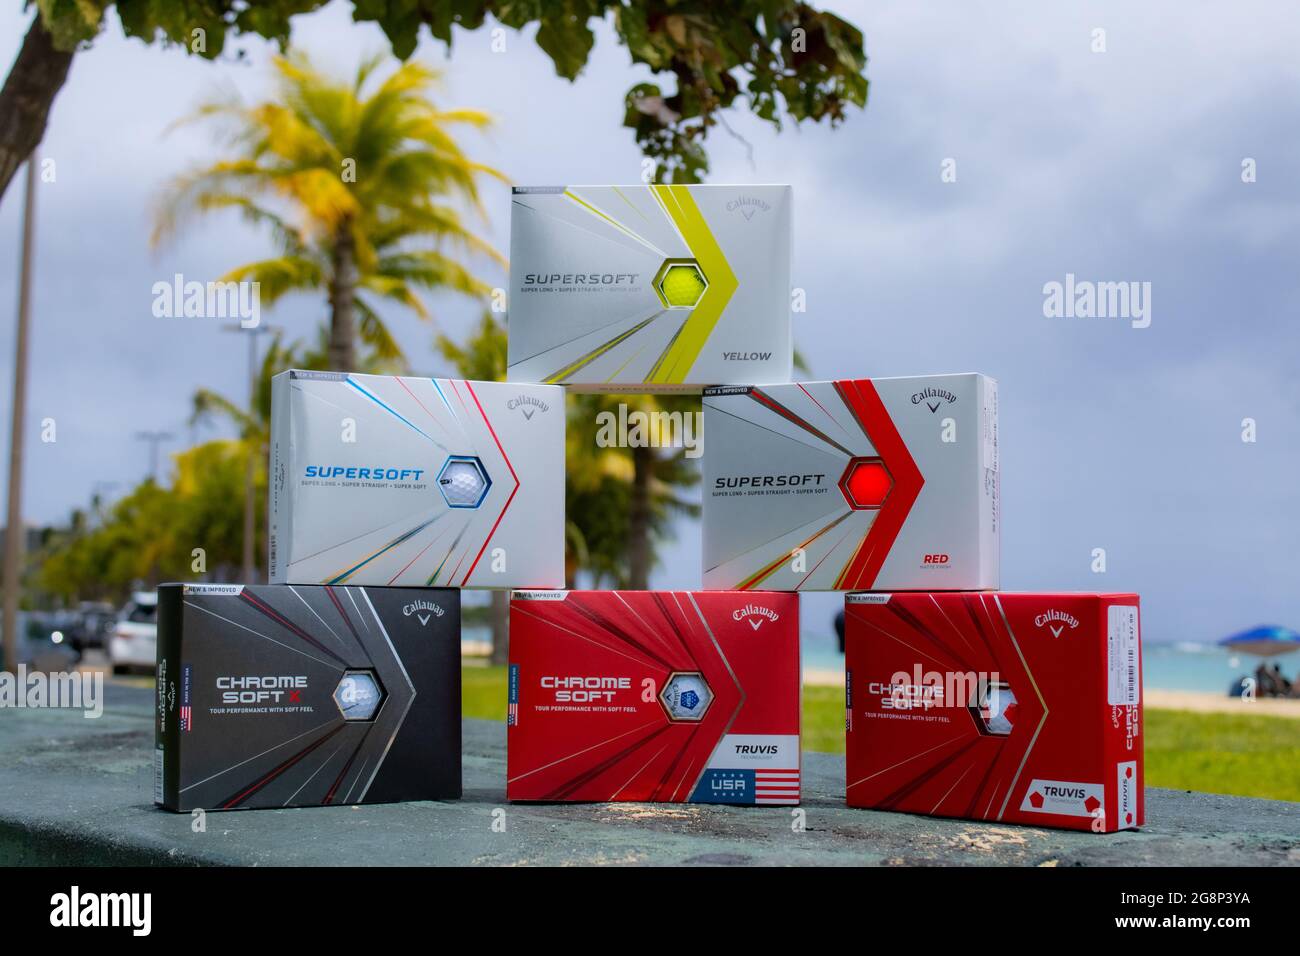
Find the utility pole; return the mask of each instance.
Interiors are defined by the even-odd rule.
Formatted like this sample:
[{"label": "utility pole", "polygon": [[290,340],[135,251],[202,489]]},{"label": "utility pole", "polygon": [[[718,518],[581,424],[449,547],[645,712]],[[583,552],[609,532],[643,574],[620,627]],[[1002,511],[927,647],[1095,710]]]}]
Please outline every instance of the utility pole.
[{"label": "utility pole", "polygon": [[4,667],[17,674],[19,646],[17,630],[17,619],[25,534],[21,501],[31,298],[31,283],[34,229],[37,152],[33,150],[27,161],[21,245],[20,276],[16,336],[8,485],[7,520],[4,545],[3,594],[3,629]]},{"label": "utility pole", "polygon": [[255,545],[255,450],[252,443],[252,426],[257,416],[258,373],[259,369],[257,343],[258,334],[279,331],[278,327],[267,325],[245,326],[239,323],[223,325],[223,331],[245,333],[248,339],[248,405],[247,412],[249,425],[244,436],[247,447],[242,553],[242,582],[246,584],[261,583],[256,578]]},{"label": "utility pole", "polygon": [[135,433],[136,439],[148,443],[150,447],[150,475],[155,484],[158,484],[159,464],[159,448],[162,443],[173,440],[175,436],[171,432],[142,430]]},{"label": "utility pole", "polygon": [[93,483],[87,525],[98,523],[108,502],[108,495],[119,486],[118,482],[101,480]]}]

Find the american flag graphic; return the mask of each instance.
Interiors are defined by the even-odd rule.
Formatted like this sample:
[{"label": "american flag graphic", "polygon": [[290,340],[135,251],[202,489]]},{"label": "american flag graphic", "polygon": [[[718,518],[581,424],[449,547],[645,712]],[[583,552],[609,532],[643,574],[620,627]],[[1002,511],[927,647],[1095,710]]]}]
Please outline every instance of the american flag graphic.
[{"label": "american flag graphic", "polygon": [[798,769],[755,769],[755,804],[798,804],[800,797],[800,774]]},{"label": "american flag graphic", "polygon": [[507,725],[514,726],[518,724],[519,665],[510,665],[508,672],[508,702]]},{"label": "american flag graphic", "polygon": [[185,665],[182,672],[181,693],[182,697],[179,715],[180,728],[182,732],[188,732],[192,730],[192,709],[191,704],[192,670],[191,665]]},{"label": "american flag graphic", "polygon": [[846,669],[845,676],[845,726],[846,732],[852,732],[853,728],[852,677],[852,672]]}]

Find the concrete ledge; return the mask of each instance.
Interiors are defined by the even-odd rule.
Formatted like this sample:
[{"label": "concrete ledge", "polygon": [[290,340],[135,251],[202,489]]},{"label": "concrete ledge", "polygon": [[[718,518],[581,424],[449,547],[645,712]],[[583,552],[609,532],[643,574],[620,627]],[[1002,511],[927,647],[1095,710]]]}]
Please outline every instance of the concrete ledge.
[{"label": "concrete ledge", "polygon": [[[843,759],[830,755],[805,753],[805,832],[794,832],[790,808],[740,808],[694,805],[509,805],[504,802],[505,726],[491,721],[465,721],[464,800],[456,802],[209,813],[205,832],[193,833],[191,818],[152,807],[152,693],[144,688],[108,685],[104,717],[91,721],[71,711],[0,711],[0,865],[393,865],[648,864],[903,865],[1300,865],[1300,808],[1290,803],[1155,789],[1147,790],[1149,825],[1140,832],[1100,835],[852,810],[843,806]],[[493,831],[498,809],[504,811],[505,833]]]}]

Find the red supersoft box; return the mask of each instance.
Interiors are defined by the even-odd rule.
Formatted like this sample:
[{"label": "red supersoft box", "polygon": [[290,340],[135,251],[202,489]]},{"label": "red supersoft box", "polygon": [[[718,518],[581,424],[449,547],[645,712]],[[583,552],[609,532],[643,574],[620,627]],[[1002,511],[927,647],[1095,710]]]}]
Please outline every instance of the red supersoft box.
[{"label": "red supersoft box", "polygon": [[1133,594],[947,592],[846,595],[846,795],[849,806],[1104,832],[1137,827],[1144,822],[1139,598]]},{"label": "red supersoft box", "polygon": [[798,804],[800,795],[800,662],[797,594],[776,592],[516,591],[510,609],[507,799],[522,801],[639,801],[747,804]]}]

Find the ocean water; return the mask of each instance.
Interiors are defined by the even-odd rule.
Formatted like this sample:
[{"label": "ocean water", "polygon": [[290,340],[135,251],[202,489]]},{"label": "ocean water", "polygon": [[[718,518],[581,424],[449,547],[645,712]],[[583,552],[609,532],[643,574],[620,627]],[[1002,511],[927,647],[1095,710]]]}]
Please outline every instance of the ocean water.
[{"label": "ocean water", "polygon": [[[1190,643],[1150,643],[1143,646],[1144,687],[1153,689],[1199,691],[1226,695],[1237,677],[1252,675],[1259,659],[1243,655],[1233,655],[1214,645]],[[833,634],[804,632],[802,636],[802,660],[805,670],[842,671],[845,662],[837,648]],[[486,655],[490,648],[490,633],[486,627],[473,625],[465,627],[462,637],[462,651],[467,656]],[[1288,678],[1295,679],[1300,668],[1300,653],[1275,658]]]},{"label": "ocean water", "polygon": [[[1209,692],[1226,695],[1237,677],[1252,675],[1260,660],[1244,655],[1234,655],[1215,645],[1188,643],[1152,643],[1143,646],[1144,688]],[[839,654],[832,635],[804,633],[803,638],[803,664],[806,669],[834,670],[843,669],[843,656]],[[1288,678],[1295,679],[1300,668],[1300,653],[1274,658]]]}]

